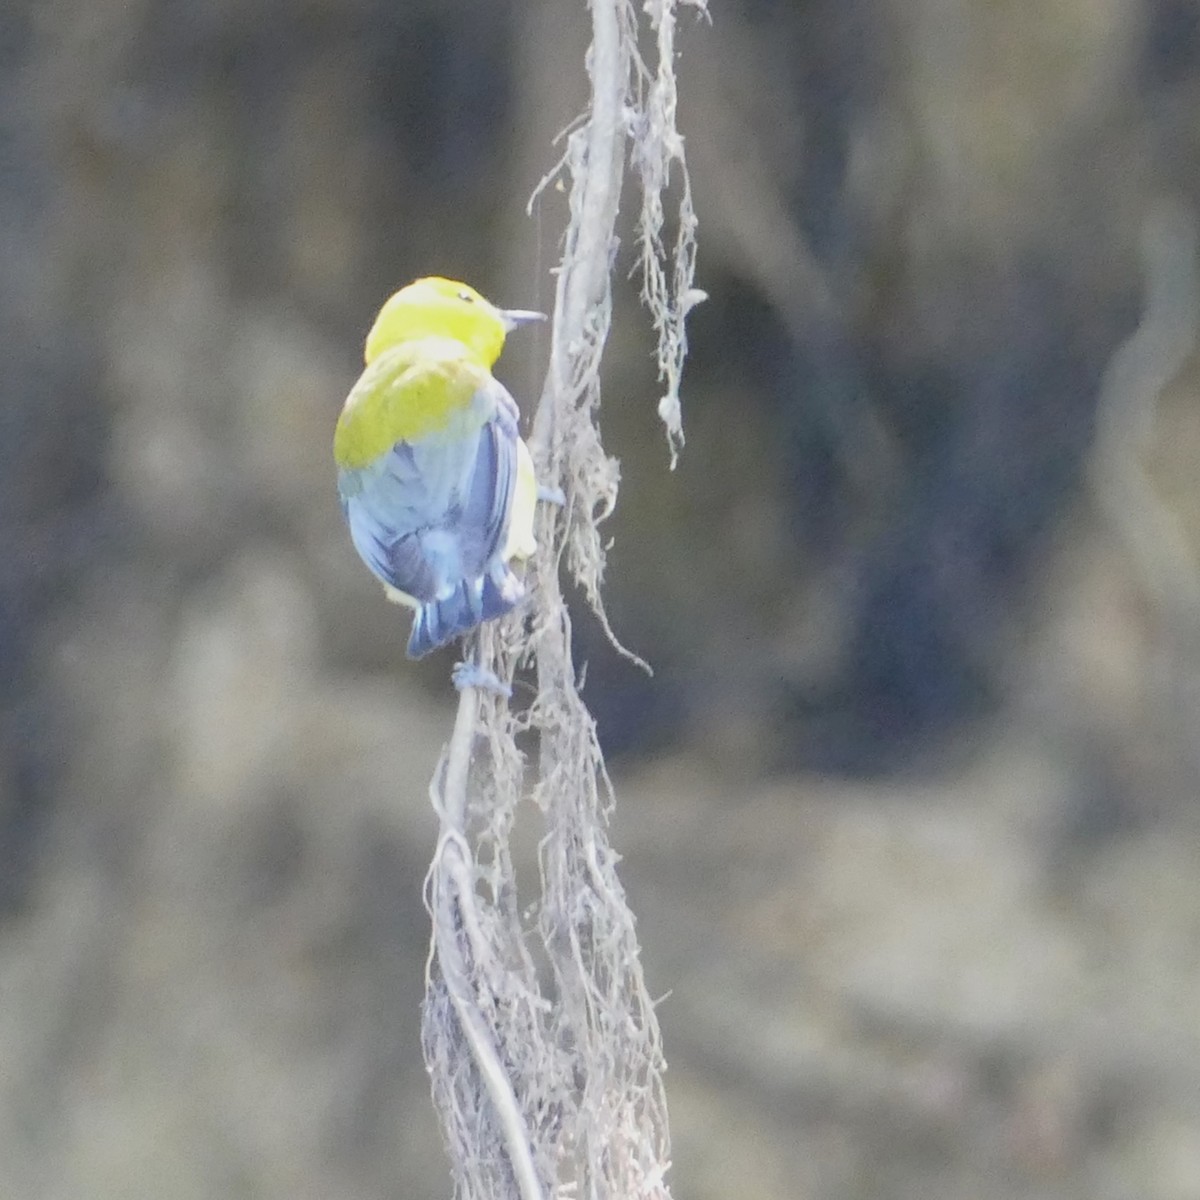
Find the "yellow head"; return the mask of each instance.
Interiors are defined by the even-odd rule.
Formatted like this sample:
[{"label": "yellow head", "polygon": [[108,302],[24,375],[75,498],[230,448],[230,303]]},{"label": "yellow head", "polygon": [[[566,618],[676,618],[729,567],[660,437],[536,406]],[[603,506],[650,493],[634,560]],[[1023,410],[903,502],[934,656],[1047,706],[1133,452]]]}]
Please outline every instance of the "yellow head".
[{"label": "yellow head", "polygon": [[521,324],[545,318],[542,313],[497,309],[474,289],[463,283],[439,277],[428,277],[417,280],[393,294],[381,309],[366,339],[364,357],[368,365],[382,352],[407,341],[428,337],[450,338],[465,345],[473,358],[489,370],[501,353],[507,332]]}]

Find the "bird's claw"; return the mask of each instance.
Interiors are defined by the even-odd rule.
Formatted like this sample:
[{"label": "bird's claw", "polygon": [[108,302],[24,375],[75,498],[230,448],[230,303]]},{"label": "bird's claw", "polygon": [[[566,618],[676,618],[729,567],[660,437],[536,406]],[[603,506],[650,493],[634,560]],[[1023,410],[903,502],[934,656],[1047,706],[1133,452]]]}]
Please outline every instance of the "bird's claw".
[{"label": "bird's claw", "polygon": [[473,662],[460,662],[452,669],[452,680],[457,690],[462,691],[468,688],[474,688],[493,693],[511,699],[512,688],[499,679],[494,672]]}]

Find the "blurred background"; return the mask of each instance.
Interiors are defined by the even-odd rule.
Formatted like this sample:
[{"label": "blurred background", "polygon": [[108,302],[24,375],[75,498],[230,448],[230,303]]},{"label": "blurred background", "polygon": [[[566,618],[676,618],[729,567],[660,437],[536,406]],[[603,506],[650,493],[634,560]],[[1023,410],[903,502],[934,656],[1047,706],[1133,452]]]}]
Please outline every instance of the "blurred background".
[{"label": "blurred background", "polygon": [[[578,651],[618,784],[616,837],[666,1038],[677,1200],[871,1200],[928,1197],[1196,1200],[1200,1195],[1200,597],[1195,225],[1200,197],[1200,5],[1194,0],[713,0],[711,27],[682,13],[681,112],[701,224],[700,287],[684,394],[688,446],[674,474],[657,421],[650,340],[632,288],[622,287],[608,359],[603,430],[625,476],[607,582],[614,625],[658,670],[652,680],[622,662],[581,614]],[[433,1200],[449,1190],[417,1039],[427,928],[420,889],[436,831],[425,788],[452,713],[447,656],[417,668],[403,659],[407,625],[355,558],[334,498],[330,432],[374,312],[391,289],[424,272],[466,278],[502,305],[549,307],[565,204],[552,188],[529,219],[524,205],[585,97],[586,10],[565,0],[5,0],[0,23],[0,1195],[59,1200]],[[515,340],[500,373],[530,411],[548,349],[540,331]]]}]

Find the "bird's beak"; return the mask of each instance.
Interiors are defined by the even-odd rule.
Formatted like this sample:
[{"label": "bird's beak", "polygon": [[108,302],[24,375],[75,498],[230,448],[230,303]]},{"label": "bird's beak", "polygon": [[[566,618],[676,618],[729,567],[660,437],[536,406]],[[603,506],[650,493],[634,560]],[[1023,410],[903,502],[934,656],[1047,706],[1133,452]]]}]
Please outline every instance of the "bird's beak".
[{"label": "bird's beak", "polygon": [[548,319],[545,314],[540,312],[527,310],[500,310],[499,315],[506,330],[510,332],[520,326]]}]

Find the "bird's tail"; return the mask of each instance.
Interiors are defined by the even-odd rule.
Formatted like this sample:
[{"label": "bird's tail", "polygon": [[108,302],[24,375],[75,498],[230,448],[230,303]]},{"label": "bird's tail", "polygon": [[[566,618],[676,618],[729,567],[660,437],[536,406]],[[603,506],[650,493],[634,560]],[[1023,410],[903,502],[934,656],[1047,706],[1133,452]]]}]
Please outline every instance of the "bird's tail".
[{"label": "bird's tail", "polygon": [[462,580],[448,596],[422,604],[417,610],[407,649],[408,657],[419,658],[469,632],[482,622],[510,612],[524,598],[525,588],[521,581],[504,563],[498,562],[480,579]]}]

